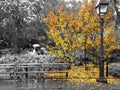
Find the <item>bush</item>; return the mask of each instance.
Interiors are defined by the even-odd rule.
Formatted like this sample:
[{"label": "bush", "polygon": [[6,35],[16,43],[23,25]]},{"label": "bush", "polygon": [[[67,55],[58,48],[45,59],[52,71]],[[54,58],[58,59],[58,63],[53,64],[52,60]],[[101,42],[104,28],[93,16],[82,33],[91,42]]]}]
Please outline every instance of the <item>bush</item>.
[{"label": "bush", "polygon": [[116,62],[120,62],[120,49],[116,49],[112,51],[111,54],[111,58],[110,62],[115,63]]},{"label": "bush", "polygon": [[32,54],[32,52],[25,52],[27,53],[19,54],[8,54],[2,55],[0,59],[0,63],[13,63],[17,61],[20,61],[22,63],[27,62],[31,63],[38,62],[48,63],[52,63],[57,62],[57,58],[55,56],[51,55],[42,55]]}]

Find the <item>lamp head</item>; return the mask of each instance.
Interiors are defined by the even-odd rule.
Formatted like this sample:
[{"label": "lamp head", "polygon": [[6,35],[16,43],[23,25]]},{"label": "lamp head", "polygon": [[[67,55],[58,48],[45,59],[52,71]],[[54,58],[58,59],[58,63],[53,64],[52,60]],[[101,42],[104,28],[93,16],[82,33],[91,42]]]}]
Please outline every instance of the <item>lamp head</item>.
[{"label": "lamp head", "polygon": [[102,16],[106,14],[108,9],[109,2],[106,0],[98,0],[96,5],[95,8],[97,12],[98,15]]}]

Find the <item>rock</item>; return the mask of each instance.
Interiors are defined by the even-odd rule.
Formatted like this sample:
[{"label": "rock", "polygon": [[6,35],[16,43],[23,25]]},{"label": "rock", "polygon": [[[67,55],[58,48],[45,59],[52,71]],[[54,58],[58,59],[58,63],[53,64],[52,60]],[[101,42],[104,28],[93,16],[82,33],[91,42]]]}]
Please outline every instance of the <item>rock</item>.
[{"label": "rock", "polygon": [[120,77],[120,62],[116,63],[111,63],[108,69],[109,74],[115,77]]}]

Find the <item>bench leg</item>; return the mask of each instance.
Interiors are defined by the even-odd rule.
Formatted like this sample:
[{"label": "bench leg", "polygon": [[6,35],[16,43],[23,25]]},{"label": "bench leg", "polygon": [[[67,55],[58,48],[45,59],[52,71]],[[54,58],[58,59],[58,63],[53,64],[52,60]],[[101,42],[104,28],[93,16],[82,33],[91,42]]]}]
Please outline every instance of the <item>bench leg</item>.
[{"label": "bench leg", "polygon": [[68,72],[66,72],[66,81],[68,78]]},{"label": "bench leg", "polygon": [[28,72],[27,74],[28,70],[28,67],[26,67],[25,70],[26,71],[25,76],[26,80],[28,77]]},{"label": "bench leg", "polygon": [[11,73],[9,74],[11,79],[15,78],[14,77],[14,73]]}]

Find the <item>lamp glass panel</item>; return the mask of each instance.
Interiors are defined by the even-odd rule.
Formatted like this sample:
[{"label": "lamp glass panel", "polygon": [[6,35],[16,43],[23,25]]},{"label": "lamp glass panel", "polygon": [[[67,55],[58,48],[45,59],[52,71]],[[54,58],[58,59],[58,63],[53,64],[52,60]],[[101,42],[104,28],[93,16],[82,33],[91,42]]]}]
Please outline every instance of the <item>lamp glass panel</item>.
[{"label": "lamp glass panel", "polygon": [[120,12],[120,4],[116,4],[117,7],[119,12]]},{"label": "lamp glass panel", "polygon": [[100,5],[100,15],[103,15],[107,13],[107,10],[108,6],[106,5]]}]

